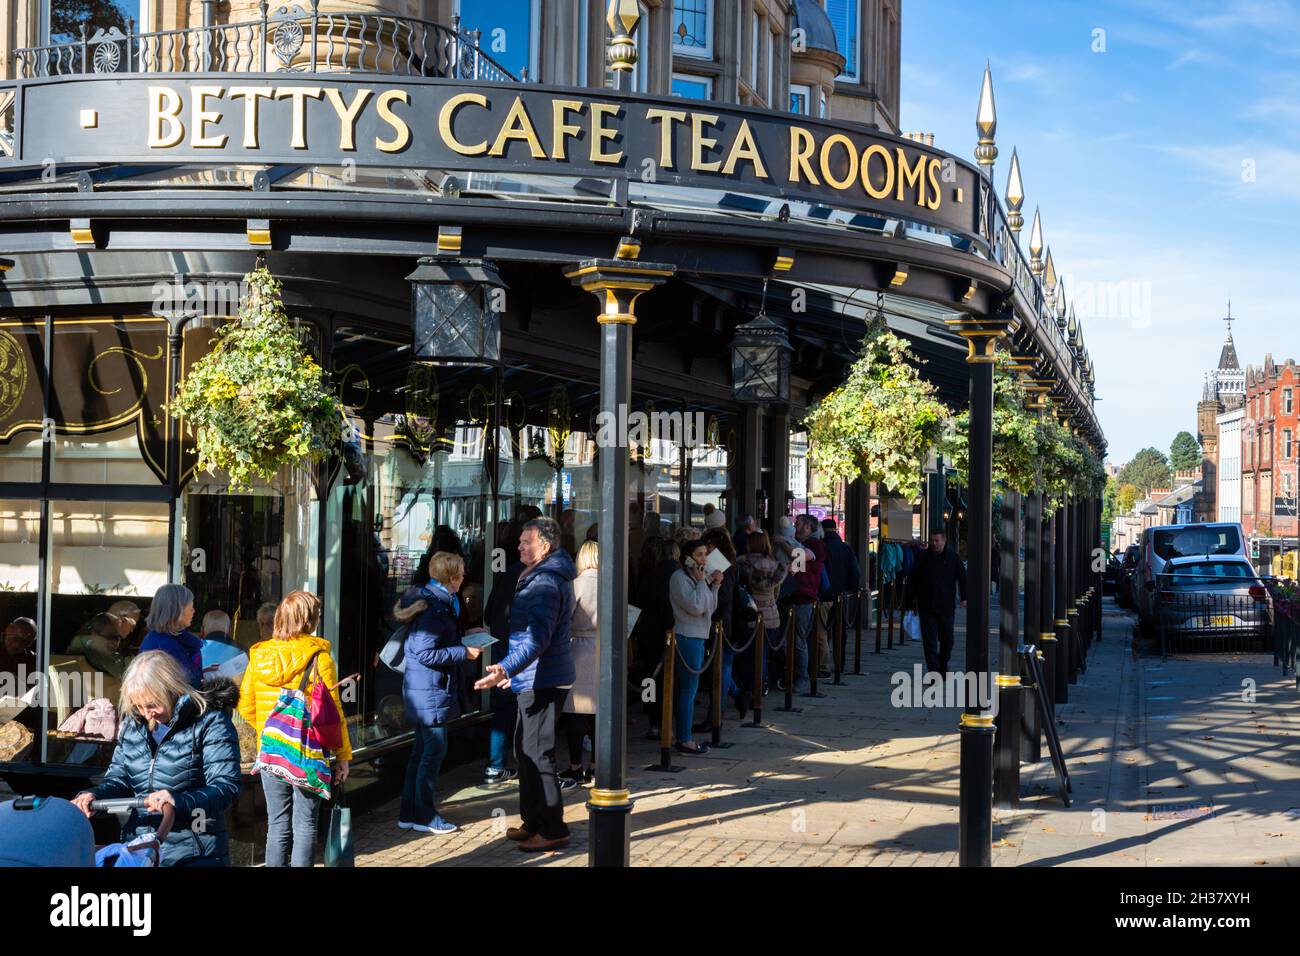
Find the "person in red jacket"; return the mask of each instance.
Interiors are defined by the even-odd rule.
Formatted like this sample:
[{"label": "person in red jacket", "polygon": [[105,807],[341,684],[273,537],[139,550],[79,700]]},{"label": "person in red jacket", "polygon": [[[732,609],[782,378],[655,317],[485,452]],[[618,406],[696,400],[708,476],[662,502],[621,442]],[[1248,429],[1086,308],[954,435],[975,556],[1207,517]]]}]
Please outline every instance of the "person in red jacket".
[{"label": "person in red jacket", "polygon": [[[826,553],[824,543],[816,538],[816,519],[807,514],[796,517],[795,537],[803,549],[802,570],[796,570],[799,560],[797,551],[791,568],[795,581],[795,589],[791,599],[794,609],[796,625],[794,693],[803,693],[809,689],[809,641],[813,633],[814,615],[814,604],[820,592]],[[824,667],[828,662],[822,661]]]}]

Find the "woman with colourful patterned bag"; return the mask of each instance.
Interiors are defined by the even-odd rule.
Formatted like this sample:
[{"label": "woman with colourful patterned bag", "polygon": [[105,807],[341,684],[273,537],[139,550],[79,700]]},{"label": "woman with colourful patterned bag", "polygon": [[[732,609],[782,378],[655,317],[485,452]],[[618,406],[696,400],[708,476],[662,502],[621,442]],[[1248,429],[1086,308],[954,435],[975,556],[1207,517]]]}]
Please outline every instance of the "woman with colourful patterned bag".
[{"label": "woman with colourful patterned bag", "polygon": [[336,667],[327,640],[313,635],[320,621],[320,600],[314,595],[300,590],[287,595],[276,610],[272,638],[252,646],[240,696],[239,712],[260,736],[260,749],[254,770],[262,780],[268,811],[266,866],[312,866],[320,806],[330,798],[331,788],[346,781],[352,754],[345,720],[331,726],[337,749],[326,747],[312,729],[313,698],[318,709],[332,705],[340,719],[344,712],[337,691]]}]

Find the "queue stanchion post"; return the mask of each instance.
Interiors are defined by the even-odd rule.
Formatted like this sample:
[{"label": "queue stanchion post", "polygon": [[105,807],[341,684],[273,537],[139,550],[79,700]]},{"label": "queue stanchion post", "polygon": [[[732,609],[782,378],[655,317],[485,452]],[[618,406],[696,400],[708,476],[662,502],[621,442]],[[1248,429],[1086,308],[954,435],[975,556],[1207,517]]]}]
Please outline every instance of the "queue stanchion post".
[{"label": "queue stanchion post", "polygon": [[784,706],[777,709],[783,712],[792,713],[801,712],[802,708],[793,707],[794,660],[795,642],[795,613],[792,605],[787,613],[784,674],[785,680],[785,695]]},{"label": "queue stanchion post", "polygon": [[766,668],[767,640],[766,630],[761,611],[755,623],[756,632],[753,639],[754,649],[752,700],[751,705],[752,717],[750,722],[741,724],[742,728],[762,728],[763,685]]},{"label": "queue stanchion post", "polygon": [[722,741],[721,737],[722,715],[723,711],[722,704],[724,693],[723,680],[724,630],[721,620],[714,623],[715,639],[715,653],[712,672],[711,735],[710,747],[722,749],[730,748],[731,743]]},{"label": "queue stanchion post", "polygon": [[844,593],[836,594],[835,601],[832,612],[832,635],[834,642],[832,646],[833,668],[833,684],[837,686],[841,685],[844,668],[845,647],[844,642],[843,611]]},{"label": "queue stanchion post", "polygon": [[670,773],[681,772],[685,767],[678,765],[673,765],[671,759],[673,736],[673,700],[676,647],[674,630],[668,629],[666,634],[660,707],[661,712],[660,761],[644,768],[648,771]]},{"label": "queue stanchion post", "polygon": [[855,610],[855,656],[854,675],[861,676],[861,662],[862,642],[863,602],[864,589],[860,588],[856,591]]},{"label": "queue stanchion post", "polygon": [[802,696],[813,698],[822,698],[826,696],[818,690],[818,677],[822,662],[820,658],[820,638],[824,632],[822,624],[820,599],[814,599],[812,606],[812,624],[806,642],[808,646],[809,676],[809,691]]},{"label": "queue stanchion post", "polygon": [[875,612],[875,648],[874,652],[878,654],[882,652],[883,597],[883,593],[879,585],[876,590],[871,593],[871,597],[874,604]]},{"label": "queue stanchion post", "polygon": [[[894,614],[897,598],[895,581],[889,582],[889,591],[887,621],[887,649],[893,649],[894,645]],[[900,646],[902,636],[900,632]]]}]

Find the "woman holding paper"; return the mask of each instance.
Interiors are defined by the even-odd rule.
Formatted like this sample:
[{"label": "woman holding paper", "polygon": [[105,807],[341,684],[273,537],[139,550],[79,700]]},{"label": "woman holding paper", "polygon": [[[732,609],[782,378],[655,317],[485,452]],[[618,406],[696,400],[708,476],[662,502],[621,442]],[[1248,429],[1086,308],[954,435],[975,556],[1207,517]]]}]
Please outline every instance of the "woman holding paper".
[{"label": "woman holding paper", "polygon": [[482,649],[462,645],[458,620],[460,609],[456,594],[464,580],[464,560],[458,553],[437,552],[428,560],[429,582],[406,592],[398,606],[409,607],[423,601],[426,606],[411,623],[405,646],[403,689],[406,719],[416,734],[408,764],[398,817],[398,828],[424,833],[441,834],[456,831],[456,826],[440,816],[436,803],[437,778],[447,750],[447,724],[463,713],[460,662],[479,658]]},{"label": "woman holding paper", "polygon": [[592,780],[592,770],[582,765],[584,734],[595,740],[595,720],[598,667],[598,544],[588,539],[579,547],[576,560],[577,576],[572,583],[575,598],[571,634],[571,652],[576,670],[576,677],[564,706],[564,720],[569,752],[569,768],[559,774],[561,790],[570,790]]},{"label": "woman holding paper", "polygon": [[683,544],[682,568],[675,572],[670,582],[670,598],[674,614],[674,630],[678,652],[673,707],[674,728],[677,740],[675,746],[679,752],[691,755],[707,753],[708,746],[693,740],[694,703],[711,627],[712,616],[717,606],[717,594],[723,578],[722,570],[707,572],[708,546],[699,539]]}]

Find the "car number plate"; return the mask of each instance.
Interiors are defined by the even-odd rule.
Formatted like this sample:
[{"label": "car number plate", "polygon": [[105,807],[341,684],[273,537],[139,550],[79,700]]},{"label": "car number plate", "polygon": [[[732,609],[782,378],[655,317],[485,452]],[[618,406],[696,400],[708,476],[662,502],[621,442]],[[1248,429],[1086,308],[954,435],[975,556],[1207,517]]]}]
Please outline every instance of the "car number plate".
[{"label": "car number plate", "polygon": [[1202,618],[1200,626],[1209,628],[1216,627],[1228,627],[1237,625],[1239,622],[1236,618],[1230,615],[1221,615]]}]

